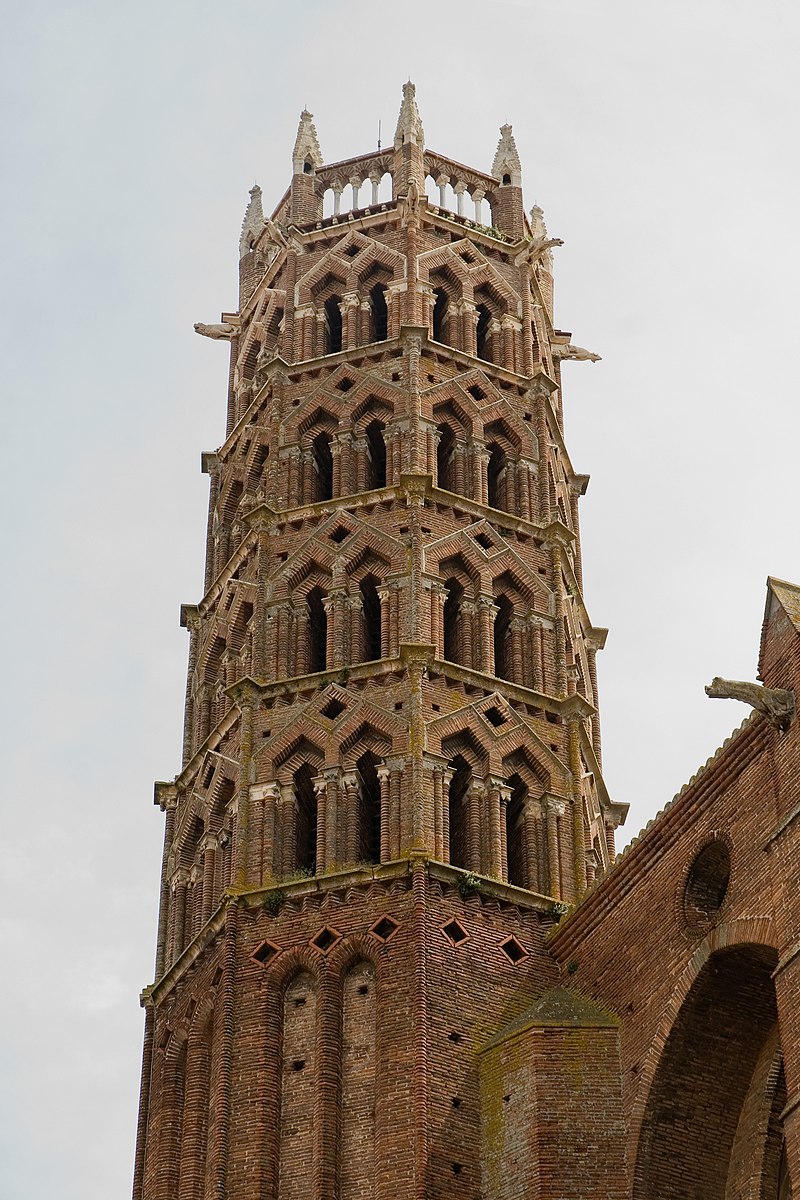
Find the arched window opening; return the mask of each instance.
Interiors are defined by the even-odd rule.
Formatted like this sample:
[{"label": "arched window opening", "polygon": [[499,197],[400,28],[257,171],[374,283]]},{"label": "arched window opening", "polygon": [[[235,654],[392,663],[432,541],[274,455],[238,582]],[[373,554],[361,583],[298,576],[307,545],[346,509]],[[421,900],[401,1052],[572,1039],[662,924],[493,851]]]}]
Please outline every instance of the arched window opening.
[{"label": "arched window opening", "polygon": [[369,291],[371,317],[372,337],[373,341],[385,340],[388,335],[388,314],[385,290],[381,284],[377,284]]},{"label": "arched window opening", "polygon": [[505,812],[508,878],[508,882],[519,887],[529,887],[526,854],[525,829],[525,807],[528,791],[520,776],[515,774],[508,779],[508,783],[511,788],[511,795],[507,803]]},{"label": "arched window opening", "polygon": [[489,506],[506,511],[505,484],[506,471],[508,462],[505,450],[497,443],[491,443],[488,448],[490,453],[487,471],[487,493]]},{"label": "arched window opening", "polygon": [[456,578],[452,577],[444,582],[447,595],[444,606],[443,619],[443,653],[446,660],[457,663],[461,661],[461,606],[465,590]]},{"label": "arched window opening", "polygon": [[514,611],[512,602],[504,594],[495,600],[498,609],[494,623],[494,649],[495,669],[494,673],[496,677],[511,681],[513,675],[509,641],[510,626]]},{"label": "arched window opening", "polygon": [[439,438],[437,448],[437,486],[444,490],[453,491],[453,456],[455,444],[455,436],[450,426],[445,424],[438,427]]},{"label": "arched window opening", "polygon": [[381,802],[380,783],[377,773],[377,759],[373,754],[368,752],[359,759],[356,765],[359,788],[359,861],[371,863],[380,863],[381,845]]},{"label": "arched window opening", "polygon": [[432,320],[433,328],[432,335],[434,340],[442,343],[446,343],[446,323],[449,305],[449,299],[445,290],[437,287],[434,291],[435,300]]},{"label": "arched window opening", "polygon": [[449,785],[449,831],[450,863],[455,866],[467,869],[470,865],[469,858],[468,814],[468,793],[472,778],[471,767],[461,755],[457,755],[448,765],[454,772]]},{"label": "arched window opening", "polygon": [[312,875],[316,873],[317,807],[317,800],[313,781],[312,770],[309,764],[303,763],[294,774],[296,849],[296,865],[298,870],[306,871]]},{"label": "arched window opening", "polygon": [[378,488],[386,486],[386,459],[385,426],[382,422],[376,420],[369,423],[366,428],[366,434],[368,458],[368,488]]},{"label": "arched window opening", "polygon": [[325,354],[332,354],[342,350],[342,316],[340,306],[340,297],[331,295],[324,303],[325,323]]},{"label": "arched window opening", "polygon": [[315,474],[315,493],[314,500],[318,502],[331,499],[333,494],[333,458],[331,450],[331,438],[329,434],[323,431],[314,438],[312,444],[313,467]]},{"label": "arched window opening", "polygon": [[324,605],[325,594],[320,587],[314,587],[307,596],[308,616],[308,667],[309,673],[313,673],[326,670],[327,661],[327,616]]},{"label": "arched window opening", "polygon": [[362,604],[363,630],[363,661],[373,661],[381,658],[381,607],[377,587],[379,582],[375,576],[368,575],[361,582],[359,588]]},{"label": "arched window opening", "polygon": [[476,340],[476,353],[478,357],[487,361],[491,361],[491,356],[489,352],[489,327],[491,320],[491,312],[485,305],[479,304],[476,309],[477,313]]}]

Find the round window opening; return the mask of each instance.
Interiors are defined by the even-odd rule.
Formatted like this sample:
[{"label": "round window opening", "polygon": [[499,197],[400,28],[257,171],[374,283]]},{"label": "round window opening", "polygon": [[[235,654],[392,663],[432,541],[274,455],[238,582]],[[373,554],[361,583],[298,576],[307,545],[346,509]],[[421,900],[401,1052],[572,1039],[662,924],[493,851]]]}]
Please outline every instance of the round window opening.
[{"label": "round window opening", "polygon": [[687,924],[690,928],[704,927],[714,920],[725,899],[730,879],[730,852],[724,841],[715,840],[704,847],[695,858],[689,870],[684,891],[684,913]]}]

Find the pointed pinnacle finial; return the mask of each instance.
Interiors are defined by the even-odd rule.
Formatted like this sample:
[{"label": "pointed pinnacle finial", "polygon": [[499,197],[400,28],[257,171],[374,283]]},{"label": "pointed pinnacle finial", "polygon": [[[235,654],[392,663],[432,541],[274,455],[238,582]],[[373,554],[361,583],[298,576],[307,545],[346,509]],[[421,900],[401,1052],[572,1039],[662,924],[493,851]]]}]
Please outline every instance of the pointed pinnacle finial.
[{"label": "pointed pinnacle finial", "polygon": [[403,98],[394,139],[394,149],[400,149],[404,143],[412,143],[424,148],[424,131],[421,118],[415,97],[415,85],[409,80],[403,87]]},{"label": "pointed pinnacle finial", "polygon": [[305,108],[301,114],[292,158],[293,162],[293,170],[295,174],[313,173],[314,168],[321,166],[324,160],[321,152],[316,129],[313,120],[313,115]]},{"label": "pointed pinnacle finial", "polygon": [[262,191],[258,184],[254,184],[249,193],[250,198],[244,216],[240,238],[239,249],[241,258],[249,251],[254,241],[264,228],[264,219],[262,205]]},{"label": "pointed pinnacle finial", "polygon": [[502,182],[508,182],[517,187],[521,186],[521,164],[511,126],[510,124],[504,124],[500,130],[500,136],[491,172],[494,177]]}]

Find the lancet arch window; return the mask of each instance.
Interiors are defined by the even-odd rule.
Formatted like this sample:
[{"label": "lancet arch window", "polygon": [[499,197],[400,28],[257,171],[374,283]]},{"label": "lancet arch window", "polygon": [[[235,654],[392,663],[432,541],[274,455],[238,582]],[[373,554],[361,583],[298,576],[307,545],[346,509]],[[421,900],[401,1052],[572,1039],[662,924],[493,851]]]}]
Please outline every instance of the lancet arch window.
[{"label": "lancet arch window", "polygon": [[456,663],[463,663],[466,636],[465,619],[463,608],[465,598],[464,587],[454,575],[445,580],[446,597],[443,612],[443,655],[446,660]]},{"label": "lancet arch window", "polygon": [[455,435],[450,425],[446,424],[440,424],[437,429],[438,434],[437,455],[437,483],[439,488],[449,491],[455,491]]},{"label": "lancet arch window", "polygon": [[508,511],[506,491],[506,477],[508,465],[508,457],[504,448],[498,442],[493,442],[488,445],[489,457],[487,468],[487,498],[489,506],[493,508]]},{"label": "lancet arch window", "polygon": [[343,323],[341,307],[341,298],[336,295],[331,295],[325,301],[323,306],[324,320],[324,344],[323,353],[327,355],[340,352],[343,347]]},{"label": "lancet arch window", "polygon": [[308,593],[306,598],[307,610],[307,673],[325,671],[327,664],[328,619],[324,601],[327,597],[321,587],[315,586]]},{"label": "lancet arch window", "polygon": [[476,353],[477,357],[487,361],[493,361],[490,342],[490,328],[493,314],[485,304],[477,304],[476,309]]},{"label": "lancet arch window", "polygon": [[330,433],[324,430],[314,436],[311,445],[311,462],[313,470],[312,482],[313,486],[313,501],[318,502],[333,499],[333,458],[331,446],[332,440]]},{"label": "lancet arch window", "polygon": [[448,324],[450,304],[450,299],[445,288],[441,286],[434,288],[434,303],[432,315],[432,339],[443,344],[448,344]]},{"label": "lancet arch window", "polygon": [[316,873],[317,853],[317,799],[314,785],[312,769],[308,763],[303,763],[295,772],[293,778],[294,791],[295,859],[296,869],[312,875]]},{"label": "lancet arch window", "polygon": [[381,488],[386,486],[387,478],[387,459],[385,437],[385,425],[382,421],[375,419],[368,423],[365,430],[367,458],[367,489]]},{"label": "lancet arch window", "polygon": [[496,606],[497,610],[494,622],[494,674],[499,678],[517,682],[522,682],[515,679],[511,639],[511,624],[515,610],[512,602],[506,595],[502,594],[496,598]]},{"label": "lancet arch window", "polygon": [[376,342],[384,340],[388,337],[388,312],[385,287],[382,283],[376,283],[369,289],[370,341]]},{"label": "lancet arch window", "polygon": [[379,863],[381,859],[381,789],[377,772],[378,760],[374,754],[368,751],[359,758],[356,765],[356,772],[358,791],[358,862]]},{"label": "lancet arch window", "polygon": [[533,883],[528,862],[528,849],[526,837],[526,805],[528,797],[528,787],[516,772],[507,779],[510,793],[505,806],[505,811],[507,858],[507,875],[509,884],[525,888],[533,888]]},{"label": "lancet arch window", "polygon": [[454,866],[469,870],[474,865],[471,861],[469,827],[470,792],[472,784],[472,768],[462,754],[458,754],[448,763],[452,773],[448,789],[448,809],[449,831],[450,863]]},{"label": "lancet arch window", "polygon": [[369,574],[362,579],[359,585],[359,590],[361,601],[362,625],[361,651],[362,661],[374,661],[381,658],[382,635],[381,612],[381,605],[378,591],[379,581],[376,576]]}]

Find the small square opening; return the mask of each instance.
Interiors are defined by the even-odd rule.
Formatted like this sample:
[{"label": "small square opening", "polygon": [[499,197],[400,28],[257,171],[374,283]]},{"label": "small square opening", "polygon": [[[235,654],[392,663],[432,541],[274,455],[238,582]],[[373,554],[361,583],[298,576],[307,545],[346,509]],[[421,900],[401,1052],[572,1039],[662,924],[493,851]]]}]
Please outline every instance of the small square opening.
[{"label": "small square opening", "polygon": [[389,916],[383,916],[372,926],[370,931],[374,937],[383,942],[387,942],[393,935],[399,927],[399,923]]},{"label": "small square opening", "polygon": [[527,952],[518,940],[512,935],[500,944],[500,948],[509,960],[511,962],[515,964],[528,956]]},{"label": "small square opening", "polygon": [[327,718],[333,720],[344,711],[346,706],[336,698],[332,698],[321,710],[321,714]]},{"label": "small square opening", "polygon": [[322,953],[326,953],[340,938],[340,934],[334,929],[325,925],[311,941],[311,944]]},{"label": "small square opening", "polygon": [[267,966],[280,952],[279,948],[269,941],[264,941],[253,953],[251,957],[263,966]]},{"label": "small square opening", "polygon": [[457,946],[461,944],[468,939],[469,935],[463,927],[456,919],[453,919],[442,927],[442,932],[452,945]]}]

